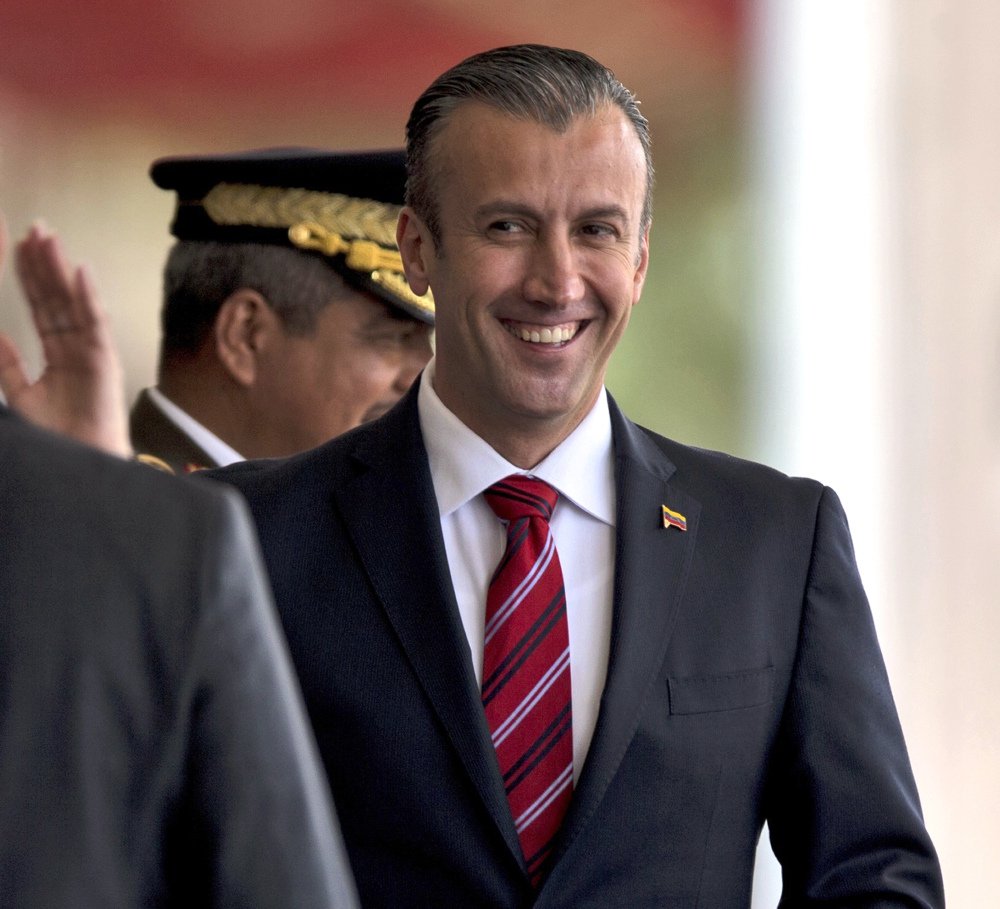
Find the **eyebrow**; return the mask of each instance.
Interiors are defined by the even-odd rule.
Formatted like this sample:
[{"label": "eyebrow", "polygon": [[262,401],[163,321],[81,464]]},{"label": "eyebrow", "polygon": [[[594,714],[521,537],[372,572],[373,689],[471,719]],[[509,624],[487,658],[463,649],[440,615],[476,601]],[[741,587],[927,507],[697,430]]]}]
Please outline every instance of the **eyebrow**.
[{"label": "eyebrow", "polygon": [[[525,203],[500,199],[485,204],[476,209],[476,218],[488,217],[500,215],[519,215],[534,218],[540,217],[538,210]],[[577,221],[585,221],[599,219],[608,219],[621,220],[626,224],[630,223],[628,212],[623,206],[615,204],[595,206],[583,211],[572,220]]]},{"label": "eyebrow", "polygon": [[363,323],[363,327],[367,329],[376,329],[388,325],[395,325],[417,321],[402,311],[380,299],[375,301],[379,306],[373,307],[373,311]]},{"label": "eyebrow", "polygon": [[502,214],[507,215],[522,215],[536,217],[538,213],[527,204],[504,200],[496,200],[482,205],[476,209],[475,214],[477,218],[494,216]]}]

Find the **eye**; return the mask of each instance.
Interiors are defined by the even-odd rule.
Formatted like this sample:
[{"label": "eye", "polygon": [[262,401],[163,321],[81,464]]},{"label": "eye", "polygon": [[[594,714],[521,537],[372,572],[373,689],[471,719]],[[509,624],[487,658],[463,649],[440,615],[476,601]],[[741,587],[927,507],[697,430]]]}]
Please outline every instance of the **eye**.
[{"label": "eye", "polygon": [[370,328],[365,337],[366,342],[375,347],[398,349],[407,348],[420,348],[427,343],[430,333],[428,326],[411,319],[393,317],[389,322]]},{"label": "eye", "polygon": [[392,325],[387,326],[373,327],[364,332],[363,337],[364,341],[373,346],[398,346],[404,343],[408,336],[407,332]]},{"label": "eye", "polygon": [[615,239],[619,236],[619,232],[617,228],[607,223],[588,223],[581,226],[580,233],[586,236],[599,239],[604,238]]},{"label": "eye", "polygon": [[521,232],[525,229],[520,222],[512,219],[502,219],[491,222],[488,227],[488,232],[509,235]]}]

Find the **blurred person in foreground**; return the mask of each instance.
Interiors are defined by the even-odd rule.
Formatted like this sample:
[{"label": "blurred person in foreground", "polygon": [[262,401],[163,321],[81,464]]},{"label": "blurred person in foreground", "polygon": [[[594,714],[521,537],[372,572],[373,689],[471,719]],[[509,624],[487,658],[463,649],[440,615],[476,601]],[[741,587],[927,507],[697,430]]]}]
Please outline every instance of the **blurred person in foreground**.
[{"label": "blurred person in foreground", "polygon": [[151,165],[155,184],[178,195],[171,231],[176,240],[165,265],[157,386],[141,391],[130,415],[131,443],[140,457],[181,473],[247,458],[282,456],[310,448],[387,411],[406,390],[431,356],[432,298],[413,294],[406,283],[394,236],[396,218],[404,197],[405,171],[403,151],[330,152],[303,148],[279,148],[227,154],[161,158]]},{"label": "blurred person in foreground", "polygon": [[[782,907],[942,907],[940,868],[927,832],[843,510],[829,487],[670,440],[629,422],[604,388],[606,366],[640,298],[648,264],[653,169],[648,128],[633,96],[605,67],[578,51],[520,45],[477,54],[440,76],[416,101],[407,126],[408,189],[396,237],[412,290],[434,290],[437,352],[414,388],[389,414],[302,455],[213,471],[245,493],[255,517],[279,610],[335,797],[362,901],[367,907],[729,908],[749,906],[756,846],[765,820],[783,873]],[[669,375],[650,366],[651,391],[670,395]]]},{"label": "blurred person in foreground", "polygon": [[[0,403],[0,905],[26,907],[195,906],[354,909],[357,898],[323,777],[244,504],[217,485],[175,479],[40,429]],[[9,337],[0,335],[0,387],[23,416],[121,454],[127,453],[119,372],[104,316],[85,273],[68,268],[55,239],[37,227],[19,250],[19,274],[26,285],[47,366],[33,383]],[[6,236],[0,223],[0,265]]]}]

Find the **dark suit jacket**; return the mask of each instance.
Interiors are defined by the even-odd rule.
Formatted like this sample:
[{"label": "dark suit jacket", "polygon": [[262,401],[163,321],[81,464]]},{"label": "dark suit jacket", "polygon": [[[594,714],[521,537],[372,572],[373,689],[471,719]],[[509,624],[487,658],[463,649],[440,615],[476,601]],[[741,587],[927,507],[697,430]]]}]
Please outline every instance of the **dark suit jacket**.
[{"label": "dark suit jacket", "polygon": [[139,456],[151,456],[164,462],[178,475],[196,470],[218,466],[217,462],[163,413],[150,397],[147,390],[142,390],[138,396],[129,415],[129,426],[130,438],[133,449]]},{"label": "dark suit jacket", "polygon": [[[384,418],[287,461],[243,463],[217,473],[246,494],[259,530],[279,609],[330,779],[363,903],[367,907],[499,907],[726,909],[749,906],[755,844],[766,819],[784,875],[784,906],[927,907],[944,905],[937,859],[922,822],[912,775],[841,506],[829,488],[726,456],[680,445],[631,424],[612,403],[617,495],[617,539],[610,663],[595,734],[559,840],[551,873],[537,897],[530,891],[491,744],[453,591],[417,411],[415,390]],[[687,532],[661,524],[662,503],[687,516]]]},{"label": "dark suit jacket", "polygon": [[99,454],[29,426],[0,406],[0,906],[33,909],[181,906],[354,908],[356,902],[329,796],[264,578],[250,520],[238,496],[209,483],[182,480]]}]

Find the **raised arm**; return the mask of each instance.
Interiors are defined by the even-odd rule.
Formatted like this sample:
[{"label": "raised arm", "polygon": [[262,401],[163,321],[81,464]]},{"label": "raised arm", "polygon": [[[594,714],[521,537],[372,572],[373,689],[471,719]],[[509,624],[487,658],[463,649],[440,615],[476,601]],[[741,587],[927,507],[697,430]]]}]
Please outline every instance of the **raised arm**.
[{"label": "raised arm", "polygon": [[[58,236],[42,225],[36,224],[14,248],[15,270],[27,300],[42,349],[44,365],[41,375],[33,382],[29,377],[21,353],[9,336],[0,332],[0,387],[10,407],[32,422],[125,458],[131,455],[128,433],[121,364],[99,296],[86,266],[75,266],[67,260]],[[0,268],[7,250],[7,234],[0,222]]]}]

